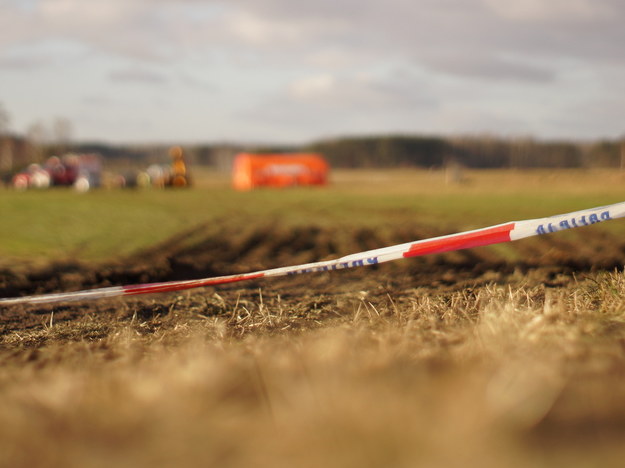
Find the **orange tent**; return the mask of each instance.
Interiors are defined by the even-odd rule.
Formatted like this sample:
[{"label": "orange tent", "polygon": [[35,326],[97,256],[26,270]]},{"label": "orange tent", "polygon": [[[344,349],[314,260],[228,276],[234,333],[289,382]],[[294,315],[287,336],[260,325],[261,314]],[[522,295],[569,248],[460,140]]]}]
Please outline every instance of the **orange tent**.
[{"label": "orange tent", "polygon": [[257,187],[284,187],[302,185],[326,185],[330,166],[321,155],[313,153],[265,154],[239,153],[235,158],[233,168],[233,187],[238,190],[250,190]]}]

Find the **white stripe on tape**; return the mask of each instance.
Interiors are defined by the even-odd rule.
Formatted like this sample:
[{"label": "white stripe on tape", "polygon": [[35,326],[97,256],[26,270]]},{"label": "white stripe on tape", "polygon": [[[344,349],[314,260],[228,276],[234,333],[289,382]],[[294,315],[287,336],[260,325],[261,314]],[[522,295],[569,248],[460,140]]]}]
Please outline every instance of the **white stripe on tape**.
[{"label": "white stripe on tape", "polygon": [[344,269],[377,264],[399,259],[507,242],[533,236],[557,232],[563,230],[590,225],[618,218],[625,217],[625,202],[544,218],[512,222],[470,231],[411,242],[348,255],[338,259],[264,270],[243,274],[182,281],[174,281],[102,288],[80,291],[0,299],[0,305],[33,304],[43,304],[167,292],[217,285],[267,277],[274,277]]}]

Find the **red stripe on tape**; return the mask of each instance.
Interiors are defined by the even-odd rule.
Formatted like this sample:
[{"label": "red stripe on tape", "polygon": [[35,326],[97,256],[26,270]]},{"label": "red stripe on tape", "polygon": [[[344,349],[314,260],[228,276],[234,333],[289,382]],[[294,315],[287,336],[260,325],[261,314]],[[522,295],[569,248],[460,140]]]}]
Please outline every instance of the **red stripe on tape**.
[{"label": "red stripe on tape", "polygon": [[253,274],[247,274],[223,278],[209,279],[185,282],[184,283],[176,282],[162,283],[144,284],[128,286],[123,287],[123,295],[136,295],[167,292],[178,291],[213,285],[224,284],[260,278],[264,276],[264,273],[257,273]]},{"label": "red stripe on tape", "polygon": [[415,243],[403,255],[403,257],[413,257],[422,255],[439,253],[481,246],[510,241],[510,232],[515,226],[515,222],[507,224],[467,233],[462,233],[444,238],[428,240]]}]

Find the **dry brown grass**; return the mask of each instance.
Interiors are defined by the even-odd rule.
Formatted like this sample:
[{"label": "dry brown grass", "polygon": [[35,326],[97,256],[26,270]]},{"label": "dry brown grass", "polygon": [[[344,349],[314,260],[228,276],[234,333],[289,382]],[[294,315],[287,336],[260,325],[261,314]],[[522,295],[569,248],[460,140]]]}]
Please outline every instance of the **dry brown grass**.
[{"label": "dry brown grass", "polygon": [[218,466],[223,467],[254,466],[398,466],[620,466],[625,453],[621,441],[625,432],[625,276],[621,273],[597,273],[558,288],[546,288],[538,283],[512,286],[497,284],[446,292],[425,288],[406,290],[399,294],[372,291],[285,299],[272,289],[244,293],[234,290],[170,297],[166,306],[149,300],[105,303],[63,322],[44,312],[23,310],[23,314],[41,313],[41,326],[5,332],[1,339],[0,396],[0,463],[4,466]]}]

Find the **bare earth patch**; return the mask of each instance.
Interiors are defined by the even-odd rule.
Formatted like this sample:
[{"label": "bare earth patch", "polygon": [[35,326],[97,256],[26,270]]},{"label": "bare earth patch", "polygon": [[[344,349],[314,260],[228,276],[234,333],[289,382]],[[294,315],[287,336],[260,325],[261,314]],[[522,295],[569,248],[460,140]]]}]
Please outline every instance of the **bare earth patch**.
[{"label": "bare earth patch", "polygon": [[[491,249],[482,248],[347,271],[324,273],[164,295],[52,306],[10,307],[0,309],[0,464],[4,466],[387,466],[620,466],[625,452],[621,442],[625,433],[625,309],[624,242],[582,229],[577,237],[554,236],[515,244],[519,258],[503,258]],[[378,231],[313,227],[293,231],[269,225],[236,230],[225,227],[219,236],[205,237],[194,230],[121,263],[97,266],[66,262],[35,271],[0,270],[0,292],[5,296],[123,284],[218,275],[305,262],[440,234],[418,226],[407,226],[391,234]]]}]

